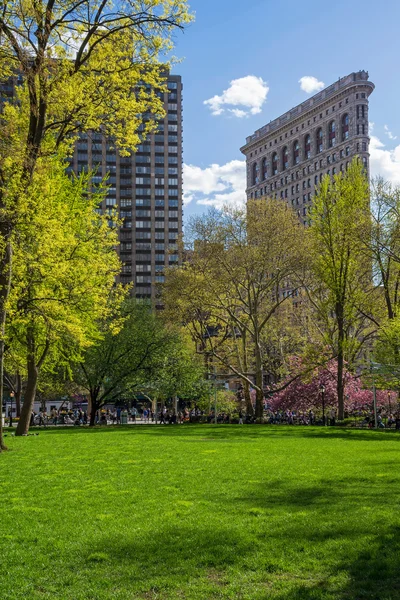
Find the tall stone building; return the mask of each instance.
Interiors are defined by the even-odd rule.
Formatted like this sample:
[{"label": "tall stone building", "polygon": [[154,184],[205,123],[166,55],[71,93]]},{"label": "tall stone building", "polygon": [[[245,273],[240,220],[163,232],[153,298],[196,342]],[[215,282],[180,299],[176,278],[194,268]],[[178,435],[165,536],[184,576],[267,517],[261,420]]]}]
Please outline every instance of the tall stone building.
[{"label": "tall stone building", "polygon": [[359,71],[346,76],[258,130],[246,139],[246,144],[240,149],[246,157],[247,171],[247,198],[270,197],[281,198],[293,207],[304,224],[308,224],[308,214],[315,186],[319,183],[326,174],[331,176],[340,171],[344,171],[354,156],[359,155],[368,171],[369,165],[368,99],[375,87],[366,71]]},{"label": "tall stone building", "polygon": [[[158,130],[139,146],[136,153],[124,158],[100,132],[94,132],[80,136],[75,145],[74,155],[67,171],[77,173],[93,169],[96,171],[92,181],[99,184],[107,173],[109,190],[99,212],[117,210],[123,222],[119,232],[120,244],[118,250],[122,263],[120,279],[123,283],[133,282],[133,296],[151,299],[154,305],[158,306],[158,285],[164,281],[164,269],[179,262],[177,243],[182,231],[182,83],[179,75],[169,75],[167,82],[168,92],[160,92],[166,114],[164,119],[158,123]],[[0,85],[0,104],[14,99],[16,87],[24,81],[21,75],[16,75]]]}]

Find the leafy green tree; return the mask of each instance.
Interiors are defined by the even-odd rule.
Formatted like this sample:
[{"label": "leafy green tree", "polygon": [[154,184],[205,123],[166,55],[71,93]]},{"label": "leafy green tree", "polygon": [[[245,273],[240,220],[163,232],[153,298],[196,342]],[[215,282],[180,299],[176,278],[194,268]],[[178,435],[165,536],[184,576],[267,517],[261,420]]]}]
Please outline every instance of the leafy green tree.
[{"label": "leafy green tree", "polygon": [[109,226],[108,217],[98,215],[96,211],[99,201],[99,194],[87,195],[88,176],[71,179],[65,174],[63,162],[56,157],[51,162],[47,160],[42,169],[36,169],[30,189],[31,195],[26,195],[19,220],[14,232],[13,279],[8,303],[9,323],[6,334],[6,341],[10,352],[26,365],[26,386],[21,414],[16,433],[20,435],[27,433],[41,369],[50,370],[74,359],[78,359],[81,349],[92,342],[97,336],[97,320],[108,308],[109,295],[114,283],[115,276],[119,271],[119,261],[114,249],[117,242],[116,230]]},{"label": "leafy green tree", "polygon": [[[11,281],[12,237],[21,212],[20,204],[26,194],[33,196],[29,189],[34,183],[34,174],[41,160],[59,153],[71,152],[75,136],[84,132],[100,129],[113,140],[122,153],[132,150],[155,128],[157,119],[163,115],[162,94],[169,63],[160,61],[172,50],[172,36],[176,30],[182,30],[191,19],[186,0],[129,0],[123,3],[104,0],[94,3],[90,0],[27,0],[23,2],[8,0],[2,3],[0,14],[0,77],[3,81],[11,76],[17,81],[21,76],[23,82],[18,91],[18,102],[4,106],[0,136],[0,405],[3,396],[4,346],[7,304]],[[0,424],[0,450],[2,445]]]},{"label": "leafy green tree", "polygon": [[322,337],[323,345],[331,347],[332,356],[337,359],[337,391],[339,420],[344,418],[344,404],[345,362],[352,366],[365,344],[375,333],[377,327],[371,325],[373,288],[372,283],[372,262],[359,234],[361,230],[365,233],[370,227],[370,206],[368,181],[361,163],[355,158],[345,174],[339,173],[332,182],[328,176],[324,178],[316,193],[311,213],[311,225],[309,229],[312,250],[311,254],[312,278],[305,283],[304,287],[317,323],[317,329]]},{"label": "leafy green tree", "polygon": [[169,270],[165,287],[165,299],[171,318],[187,324],[200,352],[215,357],[221,365],[241,378],[245,387],[254,386],[256,393],[256,415],[260,420],[263,415],[263,372],[269,347],[265,338],[268,328],[272,328],[274,317],[285,304],[293,302],[298,286],[298,275],[303,266],[306,257],[305,234],[294,212],[284,202],[268,199],[250,202],[244,210],[225,210],[220,213],[212,212],[205,216],[194,219],[189,228],[193,243],[187,262],[182,268]]},{"label": "leafy green tree", "polygon": [[371,216],[372,220],[370,232],[360,232],[367,250],[370,252],[373,268],[373,274],[377,295],[376,309],[374,313],[374,322],[379,328],[378,338],[374,351],[375,357],[379,362],[394,365],[400,365],[400,187],[393,185],[379,177],[371,182]]},{"label": "leafy green tree", "polygon": [[181,332],[175,331],[171,331],[171,338],[168,347],[169,349],[162,365],[157,371],[147,391],[147,393],[159,400],[178,399],[178,398],[190,400],[197,399],[207,394],[208,388],[208,383],[204,376],[204,369],[199,356],[194,354]]},{"label": "leafy green tree", "polygon": [[75,370],[74,380],[80,389],[86,390],[89,395],[90,401],[89,411],[90,415],[90,425],[94,426],[96,412],[107,403],[112,403],[128,394],[147,389],[153,380],[157,380],[158,374],[164,368],[171,342],[171,334],[163,325],[159,316],[153,313],[150,306],[131,300],[125,302],[121,314],[111,316],[103,321],[101,325],[102,338],[96,343],[86,349],[81,362]]}]

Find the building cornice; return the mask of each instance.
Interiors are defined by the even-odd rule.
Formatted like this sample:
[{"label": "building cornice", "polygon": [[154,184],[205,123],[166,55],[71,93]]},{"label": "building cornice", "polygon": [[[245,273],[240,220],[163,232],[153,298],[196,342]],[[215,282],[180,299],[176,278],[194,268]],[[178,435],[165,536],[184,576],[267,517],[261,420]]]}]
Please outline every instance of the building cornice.
[{"label": "building cornice", "polygon": [[253,149],[258,147],[263,140],[268,138],[272,135],[278,135],[285,131],[288,126],[295,126],[312,114],[315,110],[323,108],[326,104],[330,104],[333,97],[345,95],[349,89],[363,87],[369,88],[368,96],[374,90],[375,86],[368,78],[368,72],[364,71],[359,71],[342,78],[336,82],[310,98],[288,111],[266,125],[255,131],[255,133],[246,139],[246,144],[239,149],[244,154]]}]

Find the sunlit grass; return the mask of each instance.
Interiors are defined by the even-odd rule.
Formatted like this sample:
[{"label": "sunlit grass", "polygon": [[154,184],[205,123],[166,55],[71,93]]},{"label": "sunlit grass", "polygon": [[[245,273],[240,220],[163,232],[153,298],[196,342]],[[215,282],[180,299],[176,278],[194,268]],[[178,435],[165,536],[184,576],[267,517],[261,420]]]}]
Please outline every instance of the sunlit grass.
[{"label": "sunlit grass", "polygon": [[394,600],[400,597],[400,499],[399,438],[395,432],[349,431],[261,426],[143,426],[105,430],[50,430],[28,438],[6,438],[11,451],[0,456],[0,598],[125,599],[212,599],[216,598],[293,600],[312,599],[365,599]]}]

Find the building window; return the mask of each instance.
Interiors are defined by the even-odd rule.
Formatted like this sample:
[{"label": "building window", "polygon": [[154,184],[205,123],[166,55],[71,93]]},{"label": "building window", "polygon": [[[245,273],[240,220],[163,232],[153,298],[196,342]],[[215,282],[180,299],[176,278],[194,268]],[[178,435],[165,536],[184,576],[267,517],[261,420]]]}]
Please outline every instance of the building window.
[{"label": "building window", "polygon": [[282,169],[284,170],[288,168],[289,164],[289,156],[287,147],[285,146],[282,151]]},{"label": "building window", "polygon": [[272,156],[272,171],[273,175],[279,174],[278,173],[278,156],[276,152],[274,152]]},{"label": "building window", "polygon": [[262,160],[261,174],[263,182],[267,177],[267,161],[265,156]]},{"label": "building window", "polygon": [[335,121],[331,121],[329,124],[328,129],[328,144],[330,148],[335,146],[336,142],[336,130]]},{"label": "building window", "polygon": [[361,118],[364,119],[365,117],[366,112],[365,107],[366,109],[365,105],[357,105],[357,118]]},{"label": "building window", "polygon": [[349,137],[349,116],[347,113],[343,115],[342,120],[342,141],[344,141],[348,139]]},{"label": "building window", "polygon": [[323,151],[323,133],[322,128],[320,128],[317,130],[316,139],[317,153],[319,153]]},{"label": "building window", "polygon": [[252,168],[252,185],[255,185],[259,183],[259,167],[257,162],[254,162]]},{"label": "building window", "polygon": [[345,150],[346,157],[347,156],[351,155],[350,154],[350,148],[348,145]]},{"label": "building window", "polygon": [[300,161],[300,151],[299,142],[296,140],[293,145],[293,164],[298,164]]},{"label": "building window", "polygon": [[366,142],[362,142],[362,151],[365,152],[367,151],[367,144]]},{"label": "building window", "polygon": [[308,160],[311,156],[311,137],[308,133],[305,137],[305,156]]}]

